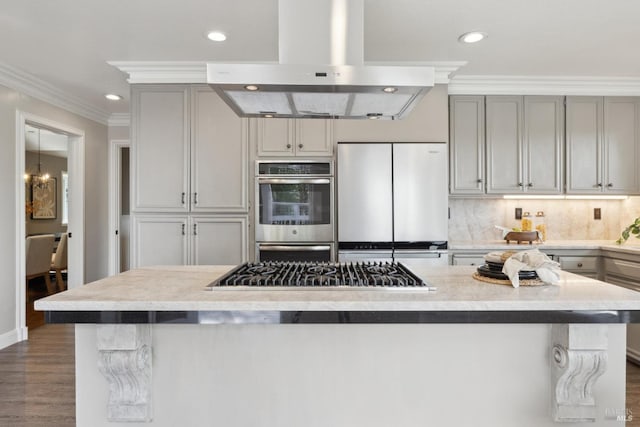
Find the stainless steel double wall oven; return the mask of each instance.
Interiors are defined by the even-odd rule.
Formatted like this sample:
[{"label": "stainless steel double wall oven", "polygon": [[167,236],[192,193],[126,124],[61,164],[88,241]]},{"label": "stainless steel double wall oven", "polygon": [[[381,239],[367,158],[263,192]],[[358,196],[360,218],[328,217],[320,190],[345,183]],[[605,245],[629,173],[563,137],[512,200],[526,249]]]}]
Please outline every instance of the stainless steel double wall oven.
[{"label": "stainless steel double wall oven", "polygon": [[280,160],[266,161],[260,160],[256,162],[256,172],[255,199],[257,204],[255,212],[256,254],[258,261],[277,260],[306,261],[331,261],[335,260],[334,249],[334,176],[332,159],[322,160]]}]

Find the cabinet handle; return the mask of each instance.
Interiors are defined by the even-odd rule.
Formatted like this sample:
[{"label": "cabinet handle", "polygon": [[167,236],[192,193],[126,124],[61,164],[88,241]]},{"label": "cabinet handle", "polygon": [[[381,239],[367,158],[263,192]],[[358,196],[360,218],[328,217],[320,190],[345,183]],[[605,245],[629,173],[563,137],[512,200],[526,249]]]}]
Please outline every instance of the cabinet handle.
[{"label": "cabinet handle", "polygon": [[523,183],[521,182],[519,182],[518,185],[520,187],[524,187]]},{"label": "cabinet handle", "polygon": [[531,183],[529,183],[526,185],[530,188],[533,187],[533,183],[529,182]]},{"label": "cabinet handle", "polygon": [[198,203],[198,193],[196,192],[194,192],[194,205],[197,205]]},{"label": "cabinet handle", "polygon": [[477,183],[481,183],[484,181],[480,178],[478,178],[477,181]]},{"label": "cabinet handle", "polygon": [[304,148],[303,147],[303,144],[299,144],[298,147],[300,149]]},{"label": "cabinet handle", "polygon": [[607,186],[609,188],[613,187],[613,184],[612,183],[608,183]]},{"label": "cabinet handle", "polygon": [[601,188],[603,185],[602,183],[597,183],[596,186]]},{"label": "cabinet handle", "polygon": [[193,235],[196,236],[197,234],[197,224],[194,224],[193,227]]},{"label": "cabinet handle", "polygon": [[291,149],[292,145],[291,144],[287,144],[286,147],[287,149]]},{"label": "cabinet handle", "polygon": [[186,193],[184,192],[182,192],[181,197],[181,204],[184,205],[185,203],[185,199]]},{"label": "cabinet handle", "polygon": [[181,227],[182,231],[182,232],[183,237],[186,233],[185,232],[186,225],[183,223]]},{"label": "cabinet handle", "polygon": [[582,263],[578,263],[577,266],[578,267],[580,268],[584,266],[583,265]]}]

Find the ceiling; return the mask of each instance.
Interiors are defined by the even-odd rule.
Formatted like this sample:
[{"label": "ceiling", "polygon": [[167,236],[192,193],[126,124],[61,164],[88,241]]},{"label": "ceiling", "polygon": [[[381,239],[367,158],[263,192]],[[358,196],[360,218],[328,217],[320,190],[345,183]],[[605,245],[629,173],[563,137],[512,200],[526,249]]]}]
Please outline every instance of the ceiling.
[{"label": "ceiling", "polygon": [[[12,70],[30,75],[55,87],[106,114],[129,112],[127,75],[106,61],[278,61],[278,17],[277,0],[140,0],[118,1],[90,0],[42,0],[14,1],[4,0],[0,10],[0,58]],[[528,76],[626,78],[640,82],[640,58],[636,44],[640,37],[640,2],[636,0],[416,0],[365,0],[364,45],[364,62],[396,62],[400,63],[466,61],[467,65],[459,69],[453,82],[466,76]],[[463,45],[457,41],[461,33],[478,29],[489,34],[487,39],[474,45]],[[205,33],[216,28],[229,36],[226,42],[216,43],[206,40]],[[124,101],[110,102],[104,98],[104,93],[116,93],[125,96]]]}]

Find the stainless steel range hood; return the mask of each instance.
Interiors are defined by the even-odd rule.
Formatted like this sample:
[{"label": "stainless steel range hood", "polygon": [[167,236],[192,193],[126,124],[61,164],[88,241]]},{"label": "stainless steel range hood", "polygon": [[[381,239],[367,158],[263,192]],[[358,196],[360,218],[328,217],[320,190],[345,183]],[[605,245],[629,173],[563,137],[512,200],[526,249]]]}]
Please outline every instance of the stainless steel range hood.
[{"label": "stainless steel range hood", "polygon": [[434,85],[435,75],[433,67],[411,66],[367,66],[362,64],[363,52],[363,0],[279,0],[279,64],[207,63],[207,81],[240,117],[375,119],[399,119],[407,115],[424,94]]}]

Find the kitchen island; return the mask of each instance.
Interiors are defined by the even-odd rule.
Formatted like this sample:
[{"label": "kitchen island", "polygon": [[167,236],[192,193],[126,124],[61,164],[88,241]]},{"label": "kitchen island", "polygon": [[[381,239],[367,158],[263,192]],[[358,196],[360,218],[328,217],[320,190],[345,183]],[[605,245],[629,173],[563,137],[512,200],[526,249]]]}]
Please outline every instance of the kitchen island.
[{"label": "kitchen island", "polygon": [[473,267],[432,267],[414,271],[437,288],[436,292],[417,289],[206,290],[206,285],[231,268],[226,266],[144,267],[37,301],[36,308],[45,311],[49,321],[76,323],[77,417],[78,426],[118,426],[137,421],[156,426],[191,425],[261,426],[462,426],[551,426],[562,420],[577,425],[618,425],[629,415],[625,403],[625,323],[639,321],[640,293],[564,272],[558,285],[515,288],[472,280]]}]

